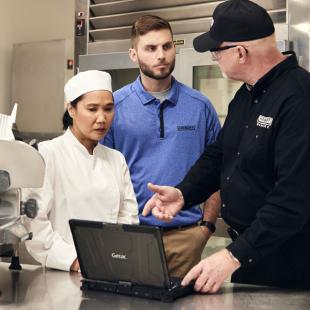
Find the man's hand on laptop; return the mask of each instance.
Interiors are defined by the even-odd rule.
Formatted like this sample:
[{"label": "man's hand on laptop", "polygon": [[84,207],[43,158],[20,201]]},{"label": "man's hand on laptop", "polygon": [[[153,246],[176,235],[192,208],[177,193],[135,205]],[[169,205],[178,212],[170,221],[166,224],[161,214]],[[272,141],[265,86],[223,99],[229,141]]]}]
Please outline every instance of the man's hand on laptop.
[{"label": "man's hand on laptop", "polygon": [[166,222],[170,222],[174,217],[182,208],[184,204],[184,201],[182,193],[179,189],[169,186],[163,186],[155,185],[151,183],[148,183],[148,188],[155,193],[148,201],[144,207],[142,214],[144,216],[148,215],[152,210],[152,214],[158,219]]},{"label": "man's hand on laptop", "polygon": [[232,273],[236,270],[241,266],[239,262],[227,249],[224,249],[202,260],[195,266],[190,270],[184,278],[181,284],[184,286],[188,285],[191,281],[195,280],[194,290],[203,293],[213,293],[217,292],[225,280],[232,275]]}]

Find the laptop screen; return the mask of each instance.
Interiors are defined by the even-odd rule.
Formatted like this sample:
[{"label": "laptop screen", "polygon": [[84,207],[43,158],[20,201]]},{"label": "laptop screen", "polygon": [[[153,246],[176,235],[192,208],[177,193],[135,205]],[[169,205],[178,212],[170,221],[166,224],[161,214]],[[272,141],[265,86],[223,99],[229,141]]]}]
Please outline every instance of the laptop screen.
[{"label": "laptop screen", "polygon": [[116,283],[123,282],[129,282],[133,284],[151,286],[164,288],[170,285],[160,229],[156,227],[137,225],[114,224],[91,221],[77,220],[69,220],[83,278],[90,280],[96,280]]}]

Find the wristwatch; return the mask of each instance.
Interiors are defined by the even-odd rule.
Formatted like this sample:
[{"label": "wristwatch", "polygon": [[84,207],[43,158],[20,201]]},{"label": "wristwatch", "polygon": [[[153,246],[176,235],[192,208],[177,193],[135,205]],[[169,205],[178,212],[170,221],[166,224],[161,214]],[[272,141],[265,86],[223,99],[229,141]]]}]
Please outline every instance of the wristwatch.
[{"label": "wristwatch", "polygon": [[212,234],[213,233],[216,231],[216,226],[211,222],[204,220],[203,219],[200,223],[200,226],[204,226],[208,228]]}]

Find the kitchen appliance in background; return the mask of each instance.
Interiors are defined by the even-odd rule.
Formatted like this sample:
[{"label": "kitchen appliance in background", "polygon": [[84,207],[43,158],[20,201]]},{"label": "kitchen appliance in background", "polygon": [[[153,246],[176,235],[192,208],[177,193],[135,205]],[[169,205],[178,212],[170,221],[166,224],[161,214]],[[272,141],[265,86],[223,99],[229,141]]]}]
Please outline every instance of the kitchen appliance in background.
[{"label": "kitchen appliance in background", "polygon": [[19,246],[21,242],[32,238],[32,233],[26,229],[22,222],[22,216],[26,216],[33,219],[37,213],[37,205],[35,200],[31,198],[24,202],[21,200],[21,188],[35,188],[43,186],[45,164],[43,159],[36,149],[29,145],[20,141],[0,139],[0,151],[1,155],[0,162],[0,257],[7,257],[11,258],[11,265],[8,267],[13,270],[21,270],[21,266],[19,262]]}]

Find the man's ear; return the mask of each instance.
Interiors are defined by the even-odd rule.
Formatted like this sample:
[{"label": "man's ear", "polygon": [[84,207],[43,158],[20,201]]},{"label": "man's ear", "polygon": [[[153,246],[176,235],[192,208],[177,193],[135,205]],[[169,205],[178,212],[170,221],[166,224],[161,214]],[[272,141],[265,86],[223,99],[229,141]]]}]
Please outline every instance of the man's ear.
[{"label": "man's ear", "polygon": [[131,60],[135,63],[138,63],[137,54],[137,52],[135,48],[130,48],[129,51],[129,56]]},{"label": "man's ear", "polygon": [[248,55],[247,50],[242,46],[237,46],[237,49],[239,57],[239,62],[240,64],[244,64],[246,62]]}]

